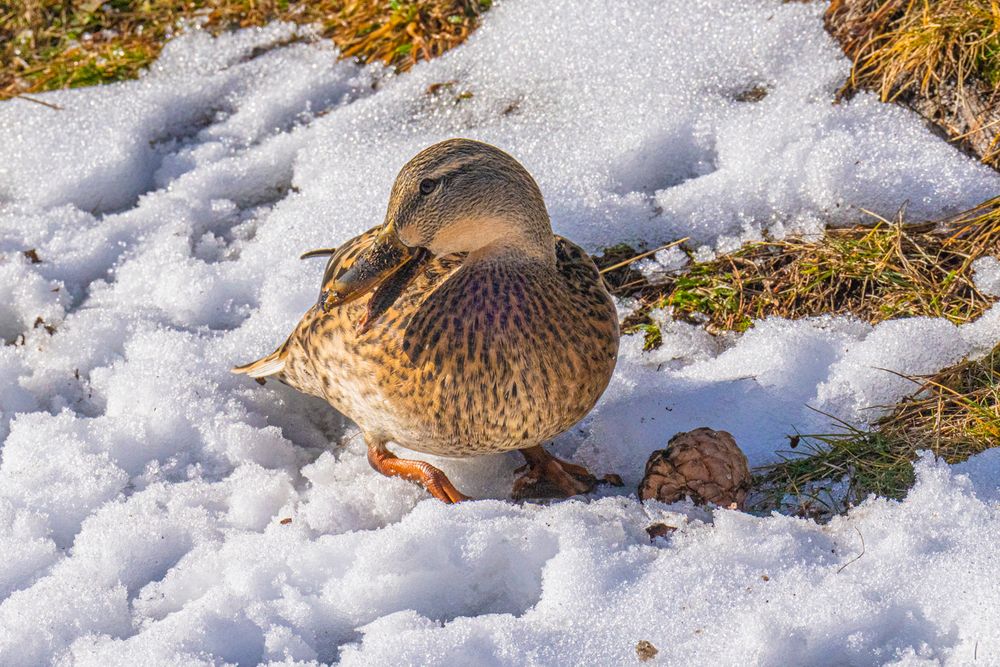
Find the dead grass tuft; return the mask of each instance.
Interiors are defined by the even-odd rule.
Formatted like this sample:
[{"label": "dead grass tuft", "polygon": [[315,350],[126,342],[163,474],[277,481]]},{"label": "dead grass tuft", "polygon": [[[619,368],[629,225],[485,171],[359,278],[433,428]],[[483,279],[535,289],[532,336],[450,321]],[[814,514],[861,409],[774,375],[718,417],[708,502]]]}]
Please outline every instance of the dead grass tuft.
[{"label": "dead grass tuft", "polygon": [[995,0],[832,0],[826,15],[826,25],[855,64],[844,93],[863,88],[877,91],[885,101],[896,100],[907,104],[941,127],[949,136],[992,166],[1000,167],[1000,34],[1000,4]]},{"label": "dead grass tuft", "polygon": [[[875,226],[831,229],[819,240],[790,239],[752,243],[708,262],[693,262],[682,271],[652,285],[631,267],[623,267],[606,277],[616,295],[637,297],[642,305],[625,322],[626,331],[645,331],[648,346],[654,346],[657,332],[647,314],[654,308],[670,309],[673,317],[705,325],[710,332],[745,331],[755,320],[774,315],[793,319],[824,314],[852,314],[873,324],[891,318],[914,316],[944,317],[957,324],[978,318],[995,300],[976,290],[970,264],[985,254],[1000,255],[1000,196],[947,221],[914,225],[904,224],[901,216],[892,222],[879,218]],[[616,247],[597,260],[606,266],[626,251]]]},{"label": "dead grass tuft", "polygon": [[234,28],[263,25],[276,19],[318,26],[320,36],[334,40],[344,56],[367,62],[379,61],[404,71],[422,59],[433,58],[465,40],[478,24],[480,14],[490,7],[490,0],[319,0],[315,2],[276,0],[120,0],[72,2],[68,0],[15,0],[9,4],[0,4],[0,99],[38,91],[91,85],[132,78],[156,58],[165,42],[184,24],[197,24],[214,34]]},{"label": "dead grass tuft", "polygon": [[479,15],[491,6],[492,0],[422,0],[415,2],[392,2],[388,3],[369,0],[355,0],[347,2],[333,25],[332,36],[345,57],[356,57],[366,62],[380,61],[387,65],[394,65],[404,71],[420,60],[426,60],[436,57],[464,41],[477,25]]},{"label": "dead grass tuft", "polygon": [[792,438],[797,451],[780,452],[781,462],[758,470],[754,485],[758,492],[754,507],[758,511],[781,509],[820,518],[843,512],[871,494],[901,499],[913,483],[913,463],[919,450],[928,450],[950,463],[956,463],[1000,444],[1000,350],[999,346],[982,359],[967,360],[927,377],[912,379],[917,389],[867,430],[841,422],[841,431],[835,433],[802,435]]},{"label": "dead grass tuft", "polygon": [[[856,13],[852,17],[854,24],[845,33],[844,45],[851,53],[860,54],[853,72],[854,81],[870,83],[886,99],[893,99],[903,93],[915,90],[927,95],[933,87],[948,81],[966,83],[978,79],[993,85],[1000,83],[1000,6],[992,0],[878,0],[863,4],[869,11]],[[828,15],[832,18],[853,4],[842,0],[838,0],[831,5]]]}]

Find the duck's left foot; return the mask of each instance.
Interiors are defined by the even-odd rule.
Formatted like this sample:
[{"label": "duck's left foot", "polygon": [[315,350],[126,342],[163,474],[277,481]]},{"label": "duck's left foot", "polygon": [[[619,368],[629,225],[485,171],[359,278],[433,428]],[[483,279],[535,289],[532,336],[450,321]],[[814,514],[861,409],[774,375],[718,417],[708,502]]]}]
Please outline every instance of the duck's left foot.
[{"label": "duck's left foot", "polygon": [[540,446],[520,450],[528,463],[517,471],[528,469],[515,480],[511,497],[515,499],[534,498],[557,498],[589,493],[600,483],[608,483],[618,486],[622,485],[618,475],[607,475],[601,480],[591,474],[585,467],[562,460],[550,454]]}]

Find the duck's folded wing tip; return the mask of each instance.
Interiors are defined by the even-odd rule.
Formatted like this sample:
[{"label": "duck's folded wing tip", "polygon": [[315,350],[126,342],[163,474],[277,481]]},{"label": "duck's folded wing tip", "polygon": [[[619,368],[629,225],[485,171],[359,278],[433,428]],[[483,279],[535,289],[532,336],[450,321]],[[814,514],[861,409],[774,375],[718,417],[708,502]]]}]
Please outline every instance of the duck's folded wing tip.
[{"label": "duck's folded wing tip", "polygon": [[334,255],[337,251],[337,247],[332,247],[330,248],[321,248],[308,251],[300,255],[300,259],[306,259],[314,257],[322,257]]}]

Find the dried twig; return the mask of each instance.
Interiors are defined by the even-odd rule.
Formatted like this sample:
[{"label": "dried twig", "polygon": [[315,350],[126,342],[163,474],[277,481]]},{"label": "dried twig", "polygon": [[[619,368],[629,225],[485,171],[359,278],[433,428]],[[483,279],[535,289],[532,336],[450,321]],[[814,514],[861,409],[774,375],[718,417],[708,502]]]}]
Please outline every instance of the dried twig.
[{"label": "dried twig", "polygon": [[51,109],[60,111],[64,109],[62,106],[29,96],[22,93],[15,96],[16,99],[21,99],[27,101],[50,108]]},{"label": "dried twig", "polygon": [[659,252],[679,245],[689,240],[689,236],[684,238],[671,242],[648,251],[643,252],[623,261],[617,263],[611,266],[605,267],[600,270],[601,275],[629,265],[636,261],[650,256]]},{"label": "dried twig", "polygon": [[861,551],[856,557],[844,564],[837,570],[837,574],[841,573],[847,566],[857,561],[864,555],[866,550],[864,538],[862,534],[859,529],[855,525],[855,529],[858,534],[861,541]]}]

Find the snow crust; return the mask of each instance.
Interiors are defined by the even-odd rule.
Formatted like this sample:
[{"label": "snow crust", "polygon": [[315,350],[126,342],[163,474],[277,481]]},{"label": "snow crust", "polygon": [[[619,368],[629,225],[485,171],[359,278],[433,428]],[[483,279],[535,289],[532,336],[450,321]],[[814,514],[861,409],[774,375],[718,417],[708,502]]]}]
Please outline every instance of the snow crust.
[{"label": "snow crust", "polygon": [[[664,345],[644,354],[638,337],[626,337],[615,378],[593,415],[556,441],[556,452],[626,479],[626,490],[550,505],[507,502],[517,456],[436,462],[477,502],[445,508],[414,486],[370,471],[356,429],[318,400],[232,376],[227,368],[271,351],[315,298],[321,265],[295,259],[305,249],[332,245],[381,221],[394,173],[414,152],[442,138],[463,135],[495,143],[518,157],[538,179],[557,230],[592,249],[624,241],[660,243],[684,236],[721,251],[751,239],[856,222],[864,208],[889,217],[906,201],[911,217],[934,217],[968,207],[996,193],[1000,178],[932,135],[914,115],[862,93],[843,105],[830,103],[849,66],[821,27],[822,4],[759,2],[537,2],[499,2],[467,45],[401,76],[345,62],[307,31],[282,24],[213,38],[195,31],[174,40],[139,81],[43,95],[61,111],[17,100],[0,103],[0,332],[0,570],[0,664],[201,664],[312,661],[351,664],[628,664],[640,639],[657,645],[661,664],[1000,664],[1000,581],[995,543],[1000,524],[995,450],[952,469],[928,459],[919,464],[919,483],[904,502],[872,500],[830,523],[638,504],[631,495],[647,456],[678,431],[704,425],[732,432],[755,466],[773,460],[789,433],[827,430],[830,415],[862,424],[914,387],[896,374],[929,373],[1000,342],[1000,308],[963,327],[921,317],[872,326],[849,318],[765,319],[740,338],[714,339],[697,327],[664,319]],[[995,293],[996,261],[976,264],[981,289]],[[652,544],[644,528],[661,520],[679,531]],[[668,269],[677,258],[667,250],[651,261]]]}]

